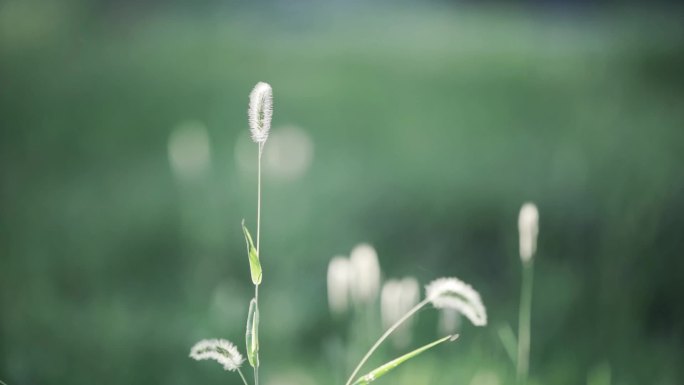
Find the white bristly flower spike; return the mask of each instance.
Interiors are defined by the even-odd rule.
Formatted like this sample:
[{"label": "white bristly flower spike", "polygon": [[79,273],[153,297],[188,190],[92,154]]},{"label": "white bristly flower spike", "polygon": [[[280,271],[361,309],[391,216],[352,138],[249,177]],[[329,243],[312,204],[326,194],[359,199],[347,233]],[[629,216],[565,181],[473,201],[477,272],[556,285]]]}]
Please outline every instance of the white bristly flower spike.
[{"label": "white bristly flower spike", "polygon": [[351,262],[345,257],[339,256],[332,258],[328,266],[327,278],[328,300],[329,307],[332,313],[336,315],[345,313],[349,307],[349,294],[352,277],[352,271]]},{"label": "white bristly flower spike", "polygon": [[442,278],[432,281],[426,288],[426,295],[436,309],[454,309],[458,311],[468,318],[475,326],[485,326],[487,323],[487,317],[486,310],[478,292],[474,290],[471,286],[456,278]]},{"label": "white bristly flower spike", "polygon": [[272,89],[270,85],[263,82],[258,82],[250,94],[250,99],[248,113],[249,122],[252,140],[262,146],[267,140],[271,124],[273,110],[272,93]]},{"label": "white bristly flower spike", "polygon": [[381,272],[376,250],[369,244],[363,243],[354,247],[350,256],[351,265],[353,270],[352,297],[357,305],[372,303],[378,296],[380,285]]},{"label": "white bristly flower spike", "polygon": [[538,224],[539,218],[538,210],[535,204],[528,202],[521,207],[518,220],[519,238],[520,256],[523,262],[529,262],[536,253],[537,244],[537,240],[539,228]]},{"label": "white bristly flower spike", "polygon": [[244,361],[243,357],[232,343],[223,339],[206,339],[198,342],[193,346],[190,353],[190,357],[196,360],[206,360],[211,359],[216,361],[222,365],[225,370],[232,371],[237,371]]},{"label": "white bristly flower spike", "polygon": [[[417,280],[412,277],[406,277],[401,280],[391,279],[386,281],[382,287],[380,299],[382,321],[384,328],[389,328],[414,307],[419,302],[420,292],[420,287]],[[395,346],[403,348],[409,344],[411,339],[411,328],[413,321],[412,317],[400,325],[392,335]]]}]

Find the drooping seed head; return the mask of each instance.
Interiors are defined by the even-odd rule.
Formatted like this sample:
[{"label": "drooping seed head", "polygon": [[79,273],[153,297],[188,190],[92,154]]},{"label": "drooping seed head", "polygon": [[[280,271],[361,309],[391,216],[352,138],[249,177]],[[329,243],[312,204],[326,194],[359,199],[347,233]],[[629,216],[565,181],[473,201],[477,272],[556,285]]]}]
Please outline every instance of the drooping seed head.
[{"label": "drooping seed head", "polygon": [[444,309],[448,308],[457,310],[465,316],[476,326],[485,326],[487,323],[487,317],[486,310],[478,292],[469,285],[459,279],[453,278],[442,278],[432,281],[426,288],[426,296],[432,303],[435,308]]},{"label": "drooping seed head", "polygon": [[189,356],[196,360],[214,360],[223,365],[224,370],[235,371],[241,366],[244,361],[244,359],[237,349],[235,345],[228,341],[223,339],[205,339],[196,343],[192,348]]},{"label": "drooping seed head", "polygon": [[538,210],[535,204],[527,202],[521,208],[518,220],[519,238],[520,256],[522,261],[526,263],[532,259],[536,252],[537,244],[537,240],[539,228],[538,224],[539,218]]},{"label": "drooping seed head", "polygon": [[258,82],[250,94],[250,99],[248,113],[249,122],[252,140],[260,145],[266,142],[270,129],[273,109],[272,98],[272,89],[270,85],[263,82]]}]

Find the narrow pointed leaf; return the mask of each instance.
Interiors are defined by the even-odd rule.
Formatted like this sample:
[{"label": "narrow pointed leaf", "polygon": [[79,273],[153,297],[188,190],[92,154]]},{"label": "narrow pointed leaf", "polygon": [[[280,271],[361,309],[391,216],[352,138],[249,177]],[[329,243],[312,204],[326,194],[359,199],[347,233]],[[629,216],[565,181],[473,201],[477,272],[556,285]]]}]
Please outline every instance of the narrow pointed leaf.
[{"label": "narrow pointed leaf", "polygon": [[244,219],[242,222],[242,227],[245,238],[247,249],[249,259],[250,267],[251,278],[254,285],[259,285],[262,280],[262,269],[260,264],[259,257],[258,253],[255,247],[250,233],[245,224]]},{"label": "narrow pointed leaf", "polygon": [[245,334],[247,356],[249,362],[252,367],[257,368],[259,365],[259,359],[258,355],[259,347],[258,334],[259,316],[259,312],[256,299],[252,299],[250,303],[246,328],[246,336]]},{"label": "narrow pointed leaf", "polygon": [[505,324],[498,329],[498,334],[503,347],[514,365],[517,361],[517,346],[518,344],[517,339],[510,325],[511,324]]},{"label": "narrow pointed leaf", "polygon": [[352,385],[366,385],[376,380],[410,359],[442,343],[449,341],[453,341],[457,339],[459,335],[449,335],[426,345],[388,362],[356,380]]}]

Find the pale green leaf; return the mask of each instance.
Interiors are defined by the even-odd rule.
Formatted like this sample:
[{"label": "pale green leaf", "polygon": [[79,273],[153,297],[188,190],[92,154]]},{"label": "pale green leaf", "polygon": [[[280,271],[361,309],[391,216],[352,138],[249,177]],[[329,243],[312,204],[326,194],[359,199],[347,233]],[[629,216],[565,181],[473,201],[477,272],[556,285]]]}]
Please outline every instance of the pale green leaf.
[{"label": "pale green leaf", "polygon": [[245,335],[247,355],[250,365],[255,368],[259,366],[259,358],[258,354],[259,348],[258,327],[259,323],[259,312],[256,299],[252,299],[250,303],[246,328],[246,335]]},{"label": "pale green leaf", "polygon": [[250,268],[251,278],[254,285],[259,285],[262,280],[262,269],[260,263],[259,256],[257,250],[254,245],[251,235],[245,224],[244,219],[242,222],[242,227],[245,238],[248,253]]}]

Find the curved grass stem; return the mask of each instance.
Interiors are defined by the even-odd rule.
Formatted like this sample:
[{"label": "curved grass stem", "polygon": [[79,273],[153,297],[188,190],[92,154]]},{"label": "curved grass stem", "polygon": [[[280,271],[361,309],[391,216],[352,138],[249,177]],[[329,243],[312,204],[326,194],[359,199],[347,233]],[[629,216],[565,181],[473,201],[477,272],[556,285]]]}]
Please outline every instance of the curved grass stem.
[{"label": "curved grass stem", "polygon": [[358,373],[362,367],[379,346],[384,341],[404,322],[423,307],[430,302],[430,298],[426,298],[415,306],[410,310],[400,319],[389,328],[375,343],[369,350],[356,367],[350,376],[345,385],[351,385],[354,378]]},{"label": "curved grass stem", "polygon": [[246,378],[245,379],[244,375],[240,369],[238,368],[237,370],[244,384],[244,385],[248,385]]}]

